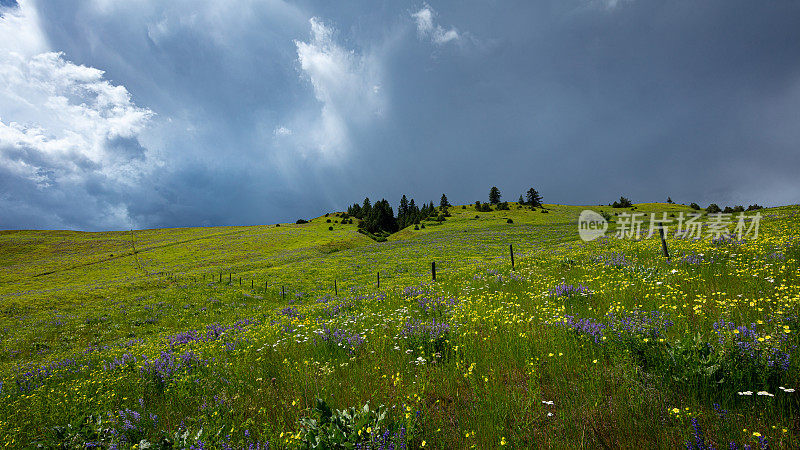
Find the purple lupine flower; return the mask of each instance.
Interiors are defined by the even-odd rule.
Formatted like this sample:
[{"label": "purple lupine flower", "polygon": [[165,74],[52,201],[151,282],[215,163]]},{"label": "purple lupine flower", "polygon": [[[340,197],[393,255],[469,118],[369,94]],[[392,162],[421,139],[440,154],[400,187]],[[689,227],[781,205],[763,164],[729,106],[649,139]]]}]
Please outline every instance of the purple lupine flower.
[{"label": "purple lupine flower", "polygon": [[602,340],[604,331],[607,327],[607,325],[592,318],[577,318],[574,316],[566,316],[563,322],[559,322],[557,323],[575,331],[579,334],[584,335],[592,339],[595,343],[599,343]]},{"label": "purple lupine flower", "polygon": [[322,330],[316,331],[316,335],[325,343],[345,349],[352,353],[353,353],[366,342],[361,334],[343,329],[334,328],[333,330],[326,325],[323,325]]},{"label": "purple lupine flower", "polygon": [[550,289],[550,295],[554,297],[569,297],[575,295],[585,295],[590,293],[590,290],[585,286],[581,284],[575,285],[562,283]]}]

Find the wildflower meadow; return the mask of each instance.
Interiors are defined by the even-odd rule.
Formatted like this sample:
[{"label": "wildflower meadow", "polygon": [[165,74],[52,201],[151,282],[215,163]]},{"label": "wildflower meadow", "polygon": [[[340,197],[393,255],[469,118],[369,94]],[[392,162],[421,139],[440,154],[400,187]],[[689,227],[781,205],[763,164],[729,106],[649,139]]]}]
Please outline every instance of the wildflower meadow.
[{"label": "wildflower meadow", "polygon": [[[581,207],[550,205],[534,211],[512,205],[510,210],[479,213],[471,206],[452,208],[452,217],[417,230],[405,229],[378,243],[359,233],[355,225],[339,223],[337,212],[300,224],[91,233],[14,231],[0,232],[0,444],[10,448],[159,448],[226,449],[341,448],[606,448],[775,449],[800,447],[800,215],[800,206],[764,209],[757,239],[689,239],[667,233],[670,258],[663,257],[660,239],[616,239],[612,234],[590,242],[580,241],[576,223]],[[636,204],[637,211],[676,213],[690,210],[683,205]],[[436,262],[436,281],[432,280],[431,263]],[[509,248],[516,252],[512,269]]]}]

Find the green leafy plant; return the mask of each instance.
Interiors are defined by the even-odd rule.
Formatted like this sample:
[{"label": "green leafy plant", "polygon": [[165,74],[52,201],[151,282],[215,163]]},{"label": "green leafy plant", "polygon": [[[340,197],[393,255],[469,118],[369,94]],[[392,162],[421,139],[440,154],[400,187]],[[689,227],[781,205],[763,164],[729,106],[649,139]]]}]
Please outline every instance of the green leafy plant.
[{"label": "green leafy plant", "polygon": [[381,406],[376,409],[371,409],[368,403],[359,408],[353,407],[342,410],[333,409],[322,399],[317,398],[311,417],[305,417],[300,420],[301,429],[299,435],[300,448],[309,449],[350,449],[355,448],[356,444],[370,442],[384,430],[390,429],[387,417],[387,411],[385,407]]}]

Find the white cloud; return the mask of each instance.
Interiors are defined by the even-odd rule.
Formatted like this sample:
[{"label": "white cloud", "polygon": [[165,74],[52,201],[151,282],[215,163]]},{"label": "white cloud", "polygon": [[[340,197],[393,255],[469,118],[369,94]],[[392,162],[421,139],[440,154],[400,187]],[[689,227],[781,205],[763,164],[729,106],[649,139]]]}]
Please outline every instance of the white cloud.
[{"label": "white cloud", "polygon": [[417,12],[412,14],[416,21],[418,33],[423,36],[427,36],[434,30],[433,19],[433,12],[431,8],[427,5],[426,5]]},{"label": "white cloud", "polygon": [[[135,106],[126,88],[106,81],[102,70],[72,63],[60,53],[50,52],[37,53],[44,41],[34,45],[29,42],[5,40],[0,46],[0,182],[14,186],[14,198],[3,198],[3,208],[9,202],[32,201],[39,205],[57,205],[77,210],[92,211],[102,226],[111,227],[129,226],[131,222],[124,203],[105,194],[136,185],[154,164],[139,139],[149,120],[154,114],[151,110]],[[36,12],[22,1],[19,10],[0,19],[0,38],[10,32],[8,27],[18,26],[25,30],[28,36],[41,35],[31,24]],[[60,217],[59,225],[75,226],[74,222]],[[42,216],[53,214],[53,210],[41,211]],[[6,17],[10,17],[13,23],[5,22]]]},{"label": "white cloud", "polygon": [[283,126],[278,126],[272,133],[276,136],[285,136],[292,135],[292,130]]},{"label": "white cloud", "polygon": [[131,100],[128,91],[122,86],[114,86],[103,78],[103,71],[93,68],[74,64],[64,59],[62,54],[50,52],[27,58],[15,53],[0,51],[0,105],[5,116],[0,117],[0,146],[4,148],[24,146],[42,151],[49,156],[64,155],[79,155],[97,165],[104,166],[127,162],[128,156],[109,146],[108,142],[120,139],[136,139],[153,113],[149,109],[137,107]]},{"label": "white cloud", "polygon": [[426,3],[421,9],[412,15],[416,22],[418,35],[422,38],[428,38],[437,45],[443,45],[449,42],[460,39],[459,32],[454,27],[447,30],[441,26],[435,23],[436,12]]},{"label": "white cloud", "polygon": [[360,54],[353,50],[348,50],[336,43],[334,29],[326,25],[317,18],[310,18],[311,38],[308,42],[295,41],[298,60],[304,76],[311,82],[316,99],[322,104],[319,121],[311,132],[312,145],[326,156],[338,155],[347,150],[350,144],[350,125],[367,122],[382,114],[384,103],[380,88],[381,82],[381,66],[377,58],[372,55]]},{"label": "white cloud", "polygon": [[634,0],[589,0],[589,6],[592,7],[609,10],[612,10],[622,6],[624,3],[628,3]]},{"label": "white cloud", "polygon": [[39,19],[35,10],[30,4],[30,0],[18,0],[19,7],[0,7],[0,47],[7,49],[13,49],[14,52],[24,55],[29,56],[46,51],[48,48],[45,36],[41,31],[39,27]]}]

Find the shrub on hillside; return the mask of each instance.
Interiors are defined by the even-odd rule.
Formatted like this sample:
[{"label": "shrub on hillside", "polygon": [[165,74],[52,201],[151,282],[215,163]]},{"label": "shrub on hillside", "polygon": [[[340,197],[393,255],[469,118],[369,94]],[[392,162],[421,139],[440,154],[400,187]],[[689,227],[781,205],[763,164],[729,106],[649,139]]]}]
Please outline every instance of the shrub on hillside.
[{"label": "shrub on hillside", "polygon": [[699,210],[701,209],[699,205],[696,203],[693,202],[689,205],[691,209],[695,210]]},{"label": "shrub on hillside", "polygon": [[718,213],[722,212],[721,208],[716,204],[715,203],[711,203],[706,209],[707,212],[710,213]]},{"label": "shrub on hillside", "polygon": [[298,219],[296,222],[296,224],[306,224],[309,222],[303,219]]}]

